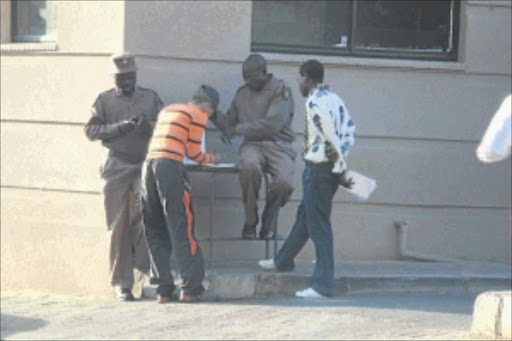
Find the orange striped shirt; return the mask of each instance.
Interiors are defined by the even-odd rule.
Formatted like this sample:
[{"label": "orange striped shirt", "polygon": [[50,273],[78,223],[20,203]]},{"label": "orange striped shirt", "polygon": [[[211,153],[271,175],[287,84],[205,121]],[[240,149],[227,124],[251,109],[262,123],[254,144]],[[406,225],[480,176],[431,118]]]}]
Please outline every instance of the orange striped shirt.
[{"label": "orange striped shirt", "polygon": [[192,104],[179,103],[168,105],[160,111],[158,118],[148,150],[147,159],[166,158],[182,162],[186,153],[188,158],[202,164],[213,162],[213,155],[201,152],[201,142],[203,134],[208,122],[208,115]]}]

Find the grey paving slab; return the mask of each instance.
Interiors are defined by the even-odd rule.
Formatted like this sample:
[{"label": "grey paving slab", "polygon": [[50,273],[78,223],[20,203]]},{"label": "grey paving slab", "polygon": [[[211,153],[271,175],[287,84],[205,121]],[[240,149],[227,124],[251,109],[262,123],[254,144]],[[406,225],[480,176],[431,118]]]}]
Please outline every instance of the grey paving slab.
[{"label": "grey paving slab", "polygon": [[134,340],[288,340],[473,340],[477,338],[471,334],[471,319],[475,295],[468,293],[437,294],[433,293],[369,293],[341,296],[331,299],[274,298],[270,299],[226,301],[190,304],[178,303],[159,304],[147,299],[134,302],[120,302],[103,297],[94,297],[59,295],[35,291],[1,291],[1,340]]}]

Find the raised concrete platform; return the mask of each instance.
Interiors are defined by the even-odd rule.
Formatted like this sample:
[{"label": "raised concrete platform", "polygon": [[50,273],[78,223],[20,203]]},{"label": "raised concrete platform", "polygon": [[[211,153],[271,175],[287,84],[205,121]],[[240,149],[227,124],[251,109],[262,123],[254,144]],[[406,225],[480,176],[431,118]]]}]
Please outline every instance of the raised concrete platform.
[{"label": "raised concrete platform", "polygon": [[[435,262],[400,261],[337,261],[336,266],[336,290],[338,295],[367,292],[446,292],[459,291],[477,293],[494,290],[510,290],[512,286],[512,269],[510,265],[496,263],[461,261],[447,263]],[[260,269],[256,262],[251,262],[218,264],[211,268],[207,269],[204,284],[211,296],[222,300],[263,298],[293,296],[295,291],[307,288],[310,284],[310,278],[314,265],[312,261],[297,261],[295,271],[283,273],[272,271],[267,271]],[[146,285],[144,289],[144,296],[149,298],[156,297],[156,286]],[[178,283],[180,278],[175,274]]]}]

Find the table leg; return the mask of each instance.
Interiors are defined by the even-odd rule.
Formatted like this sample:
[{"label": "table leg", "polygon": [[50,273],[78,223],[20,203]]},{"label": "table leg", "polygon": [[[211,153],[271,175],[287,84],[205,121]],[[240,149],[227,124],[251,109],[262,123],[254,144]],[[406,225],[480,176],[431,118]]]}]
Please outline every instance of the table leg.
[{"label": "table leg", "polygon": [[209,258],[208,263],[210,268],[213,262],[213,203],[215,196],[215,192],[214,194],[215,188],[214,186],[215,182],[215,173],[212,173],[210,180],[210,190],[209,211]]}]

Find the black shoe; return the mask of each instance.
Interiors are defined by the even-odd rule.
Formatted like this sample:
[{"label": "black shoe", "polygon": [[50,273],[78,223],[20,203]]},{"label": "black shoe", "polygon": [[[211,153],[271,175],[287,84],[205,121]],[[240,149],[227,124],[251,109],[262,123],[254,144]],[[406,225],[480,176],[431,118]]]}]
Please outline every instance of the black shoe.
[{"label": "black shoe", "polygon": [[121,288],[117,287],[116,290],[116,299],[120,301],[132,301],[134,300],[134,296],[132,294],[131,290],[127,288]]},{"label": "black shoe", "polygon": [[[274,240],[274,239],[276,236],[275,232],[273,231],[260,231],[260,233],[259,238],[262,240]],[[285,238],[281,235],[277,234],[277,238],[278,240],[282,240]]]},{"label": "black shoe", "polygon": [[257,239],[256,234],[256,227],[254,226],[248,225],[244,225],[244,227],[242,231],[242,239],[248,240],[252,240]]}]

